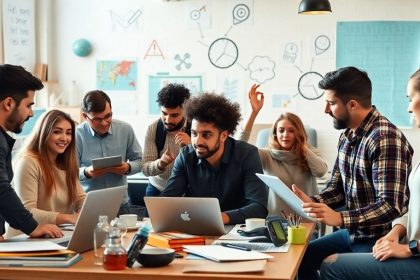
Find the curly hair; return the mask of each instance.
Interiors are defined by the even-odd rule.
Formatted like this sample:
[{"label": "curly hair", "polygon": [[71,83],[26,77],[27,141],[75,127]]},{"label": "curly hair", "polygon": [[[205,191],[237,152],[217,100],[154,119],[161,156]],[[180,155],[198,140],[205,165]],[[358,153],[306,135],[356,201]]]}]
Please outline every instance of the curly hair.
[{"label": "curly hair", "polygon": [[158,102],[159,106],[162,106],[166,108],[172,108],[170,109],[176,108],[179,106],[183,106],[184,102],[190,98],[190,93],[189,89],[180,84],[175,84],[177,83],[172,84],[172,83],[166,86],[159,91],[158,96],[156,102]]},{"label": "curly hair", "polygon": [[221,131],[227,130],[232,136],[235,132],[238,124],[241,118],[240,110],[240,106],[237,102],[232,102],[225,97],[214,93],[205,93],[203,94],[192,98],[186,102],[185,107],[187,118],[191,121],[194,119],[200,122],[212,123]]},{"label": "curly hair", "polygon": [[307,143],[307,135],[303,124],[300,118],[296,115],[289,112],[287,112],[280,115],[274,123],[271,130],[270,134],[269,143],[269,147],[280,151],[281,147],[278,140],[276,135],[277,127],[278,123],[283,120],[289,121],[291,125],[295,128],[296,143],[294,147],[294,150],[297,156],[299,164],[303,171],[308,171],[309,167],[307,161],[307,156],[304,148]]}]

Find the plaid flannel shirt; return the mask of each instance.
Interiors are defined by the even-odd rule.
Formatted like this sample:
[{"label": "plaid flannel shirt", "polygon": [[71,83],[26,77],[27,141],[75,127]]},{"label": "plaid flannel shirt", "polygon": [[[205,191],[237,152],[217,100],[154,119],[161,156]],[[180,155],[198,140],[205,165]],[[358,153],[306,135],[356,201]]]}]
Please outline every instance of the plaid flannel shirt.
[{"label": "plaid flannel shirt", "polygon": [[383,116],[374,107],[354,133],[349,129],[345,130],[340,137],[338,147],[338,154],[332,174],[331,180],[321,194],[312,197],[315,201],[326,204],[332,208],[346,207],[341,213],[343,221],[342,227],[348,229],[353,240],[376,239],[389,232],[393,220],[406,212],[409,198],[409,191],[407,183],[412,161],[413,149],[401,131]]}]

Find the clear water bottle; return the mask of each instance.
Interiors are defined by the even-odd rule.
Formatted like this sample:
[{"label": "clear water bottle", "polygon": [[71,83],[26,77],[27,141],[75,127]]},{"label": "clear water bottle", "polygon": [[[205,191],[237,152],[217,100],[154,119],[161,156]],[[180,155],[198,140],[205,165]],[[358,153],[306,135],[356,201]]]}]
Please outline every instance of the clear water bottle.
[{"label": "clear water bottle", "polygon": [[97,265],[102,265],[103,263],[103,256],[104,250],[106,245],[105,242],[108,236],[108,234],[110,230],[110,226],[108,222],[108,216],[105,215],[101,216],[103,215],[99,216],[99,221],[94,231],[94,264]]},{"label": "clear water bottle", "polygon": [[104,269],[109,270],[121,270],[125,269],[127,260],[127,253],[125,249],[121,243],[121,239],[120,230],[115,227],[111,227],[108,236],[105,249],[103,255],[103,265]]}]

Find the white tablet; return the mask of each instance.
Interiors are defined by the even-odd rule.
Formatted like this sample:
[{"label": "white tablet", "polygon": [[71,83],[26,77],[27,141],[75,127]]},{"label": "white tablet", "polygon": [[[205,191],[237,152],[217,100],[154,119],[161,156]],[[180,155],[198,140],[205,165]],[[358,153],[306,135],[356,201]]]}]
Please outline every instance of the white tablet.
[{"label": "white tablet", "polygon": [[255,173],[268,187],[274,191],[276,195],[280,197],[295,213],[303,217],[312,221],[316,222],[316,219],[310,216],[305,212],[304,212],[302,207],[303,201],[285,184],[277,177],[263,174]]},{"label": "white tablet", "polygon": [[120,155],[116,156],[113,156],[100,158],[92,159],[92,163],[93,169],[98,169],[108,167],[118,166],[122,164],[122,156]]}]

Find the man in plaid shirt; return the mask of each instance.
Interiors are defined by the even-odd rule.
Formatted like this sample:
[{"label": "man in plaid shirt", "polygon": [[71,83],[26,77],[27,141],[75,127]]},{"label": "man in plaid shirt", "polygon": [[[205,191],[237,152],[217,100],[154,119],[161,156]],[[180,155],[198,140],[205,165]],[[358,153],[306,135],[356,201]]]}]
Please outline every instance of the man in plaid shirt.
[{"label": "man in plaid shirt", "polygon": [[333,118],[335,129],[345,129],[340,137],[338,145],[338,154],[332,174],[332,178],[321,194],[310,197],[304,194],[296,185],[292,186],[293,190],[304,202],[303,207],[305,212],[319,221],[328,225],[340,227],[341,229],[318,239],[311,241],[300,266],[298,275],[299,279],[319,279],[317,271],[325,258],[336,253],[357,252],[370,252],[376,240],[390,231],[392,221],[406,212],[408,203],[409,194],[407,181],[411,166],[413,150],[401,130],[379,113],[371,103],[371,82],[366,72],[360,70],[354,67],[346,67],[326,74],[323,80],[319,82],[319,87],[325,90],[326,102],[325,112]]}]

